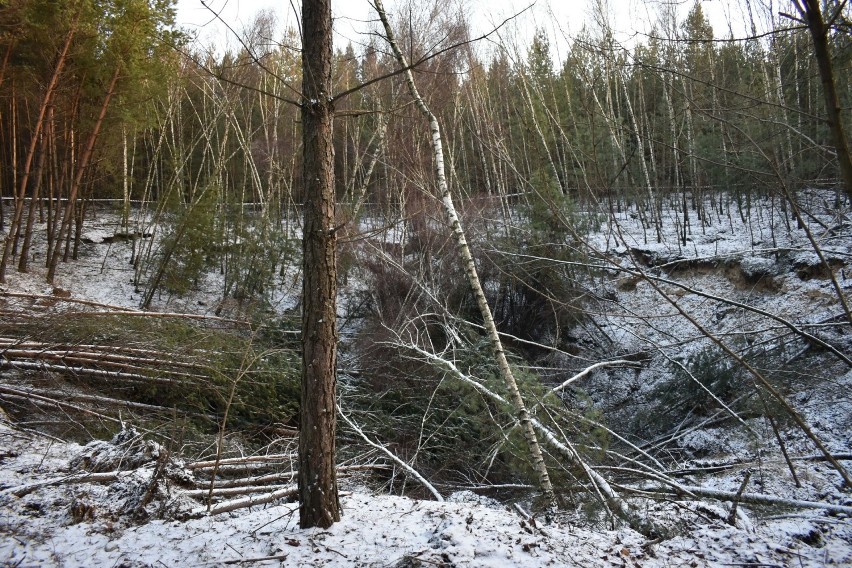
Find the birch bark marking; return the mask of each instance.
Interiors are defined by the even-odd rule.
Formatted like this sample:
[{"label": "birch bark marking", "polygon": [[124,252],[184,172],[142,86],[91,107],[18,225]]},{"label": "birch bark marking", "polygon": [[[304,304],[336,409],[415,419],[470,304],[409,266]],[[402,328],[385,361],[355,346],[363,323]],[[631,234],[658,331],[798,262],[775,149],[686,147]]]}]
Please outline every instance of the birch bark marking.
[{"label": "birch bark marking", "polygon": [[336,236],[334,230],[334,155],[332,135],[334,109],[331,99],[332,49],[331,0],[304,0],[302,8],[302,54],[303,76],[301,109],[303,148],[304,216],[303,233],[303,304],[302,327],[303,361],[301,396],[298,480],[301,528],[318,527],[327,528],[341,519],[335,467],[336,393],[336,353],[338,336],[336,326]]},{"label": "birch bark marking", "polygon": [[[532,465],[538,477],[538,484],[546,499],[552,504],[555,500],[553,489],[529,412],[523,400],[505,354],[490,308],[487,303],[461,223],[456,211],[446,178],[440,128],[437,118],[424,102],[417,89],[411,70],[407,68],[405,76],[410,93],[415,100],[417,107],[429,122],[432,140],[436,181],[447,218],[457,243],[457,247],[469,285],[478,305],[494,356],[497,360],[501,376],[505,383],[524,435],[530,454]],[[381,0],[374,0],[374,6],[380,18],[386,34],[386,38],[400,66],[405,69],[409,65],[396,42]]]}]

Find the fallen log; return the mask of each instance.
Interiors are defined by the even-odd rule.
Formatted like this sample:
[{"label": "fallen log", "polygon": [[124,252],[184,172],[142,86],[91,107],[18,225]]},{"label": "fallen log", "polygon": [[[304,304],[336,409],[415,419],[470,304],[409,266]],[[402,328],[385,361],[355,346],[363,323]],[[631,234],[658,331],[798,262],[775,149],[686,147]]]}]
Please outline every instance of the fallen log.
[{"label": "fallen log", "polygon": [[150,382],[173,385],[191,385],[191,382],[183,380],[152,376],[135,373],[127,373],[76,366],[53,364],[43,362],[23,361],[12,361],[0,358],[0,368],[6,367],[27,370],[49,371],[61,373],[72,374],[78,376],[87,376],[100,378],[121,379],[147,383]]},{"label": "fallen log", "polygon": [[35,490],[45,487],[67,484],[76,484],[89,482],[94,483],[112,482],[119,478],[119,476],[123,474],[127,475],[131,473],[126,471],[113,471],[109,472],[90,473],[90,472],[64,476],[17,486],[5,489],[1,493],[6,493],[21,497],[25,496]]},{"label": "fallen log", "polygon": [[215,460],[199,461],[187,464],[185,467],[190,470],[203,469],[211,469],[218,466],[227,465],[231,465],[255,463],[263,463],[282,462],[286,460],[291,461],[295,461],[295,456],[291,454],[270,454],[265,456],[248,456],[236,458],[227,458],[219,460]]},{"label": "fallen log", "polygon": [[266,504],[282,498],[297,495],[298,489],[295,485],[272,492],[260,495],[255,495],[229,501],[223,502],[211,507],[202,507],[194,509],[190,512],[190,516],[196,517],[208,515],[214,515],[232,511],[237,509]]},{"label": "fallen log", "polygon": [[[295,469],[290,471],[243,478],[221,479],[216,481],[214,486],[216,489],[223,488],[239,487],[251,485],[261,485],[265,483],[284,481],[293,482],[298,473]],[[357,471],[363,471],[383,469],[392,469],[392,466],[380,463],[378,464],[339,466],[336,468],[339,474]]]},{"label": "fallen log", "polygon": [[208,488],[202,489],[189,490],[184,493],[191,498],[201,498],[210,496],[215,497],[219,497],[250,494],[252,493],[269,492],[271,490],[278,491],[287,488],[291,488],[293,484],[282,485],[267,485],[263,486],[249,485],[238,487],[214,488],[212,490]]},{"label": "fallen log", "polygon": [[105,309],[110,311],[96,312],[81,312],[82,315],[122,315],[175,318],[181,319],[208,320],[252,327],[252,322],[245,320],[238,320],[202,314],[192,314],[169,312],[158,312],[144,311],[126,307],[54,295],[45,295],[2,291],[0,297],[19,298],[25,299],[42,300],[54,303],[59,302],[71,303]]},{"label": "fallen log", "polygon": [[[49,398],[53,400],[73,400],[85,402],[92,402],[127,408],[131,408],[156,412],[171,413],[175,412],[174,408],[167,407],[135,402],[107,397],[60,391],[53,391],[45,389],[39,389],[28,387],[16,389],[8,387],[5,385],[0,385],[0,392],[6,392],[20,396],[24,396],[35,395]],[[215,417],[198,413],[181,411],[181,413],[213,420]]]},{"label": "fallen log", "polygon": [[71,357],[99,362],[126,363],[135,365],[142,364],[151,367],[177,367],[198,370],[202,370],[206,368],[204,364],[198,362],[176,359],[180,355],[185,353],[170,353],[108,345],[76,345],[52,344],[30,341],[23,341],[6,337],[0,337],[0,352],[12,356],[28,356],[34,358],[43,353],[54,356]]},{"label": "fallen log", "polygon": [[[692,495],[724,501],[744,503],[755,505],[770,505],[796,508],[819,509],[834,513],[852,515],[852,506],[832,504],[823,502],[792,499],[763,494],[730,492],[719,490],[693,486],[681,486],[682,491],[687,491]],[[679,491],[674,491],[669,487],[664,486],[650,487],[636,487],[624,486],[626,490],[644,494],[652,493],[669,497],[682,497],[683,493]]]},{"label": "fallen log", "polygon": [[[164,372],[174,377],[207,380],[208,376],[200,374],[169,370],[157,365],[153,362],[142,360],[130,360],[126,362],[117,362],[101,356],[88,357],[84,354],[80,354],[65,352],[37,351],[8,348],[0,350],[0,354],[10,362],[24,361],[53,361],[69,365],[74,364],[79,365],[84,369],[87,364],[103,368],[99,370],[116,369],[135,375],[143,371],[149,371],[153,369]],[[161,365],[169,365],[169,362],[161,361]]]},{"label": "fallen log", "polygon": [[123,424],[121,420],[80,406],[37,395],[24,393],[16,393],[15,390],[8,387],[3,387],[0,391],[0,397],[5,396],[29,401],[39,406],[48,407],[54,407],[66,408],[94,416],[98,418],[119,424]]}]

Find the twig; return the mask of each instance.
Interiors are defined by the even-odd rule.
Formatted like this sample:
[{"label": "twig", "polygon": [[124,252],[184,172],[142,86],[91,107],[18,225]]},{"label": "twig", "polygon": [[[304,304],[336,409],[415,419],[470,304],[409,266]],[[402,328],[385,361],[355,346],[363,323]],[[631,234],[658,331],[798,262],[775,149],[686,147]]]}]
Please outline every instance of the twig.
[{"label": "twig", "polygon": [[569,385],[586,376],[596,369],[606,367],[620,365],[632,367],[642,366],[635,361],[623,360],[612,360],[610,361],[604,361],[596,363],[586,368],[552,389],[547,394],[555,394]]},{"label": "twig", "polygon": [[392,460],[410,474],[435,496],[436,500],[440,502],[444,501],[443,497],[437,489],[411,466],[393,453],[384,446],[373,441],[353,422],[345,415],[339,405],[337,405],[338,413],[351,428],[364,439],[367,444],[375,448],[385,454]]},{"label": "twig", "polygon": [[728,516],[726,520],[729,525],[736,526],[735,520],[736,520],[738,504],[751,476],[751,469],[745,471],[744,477],[738,491],[734,497]]},{"label": "twig", "polygon": [[288,554],[280,554],[271,556],[252,558],[244,559],[240,559],[222,560],[218,562],[214,562],[207,565],[216,565],[220,563],[225,564],[240,564],[278,560],[285,560],[288,558]]}]

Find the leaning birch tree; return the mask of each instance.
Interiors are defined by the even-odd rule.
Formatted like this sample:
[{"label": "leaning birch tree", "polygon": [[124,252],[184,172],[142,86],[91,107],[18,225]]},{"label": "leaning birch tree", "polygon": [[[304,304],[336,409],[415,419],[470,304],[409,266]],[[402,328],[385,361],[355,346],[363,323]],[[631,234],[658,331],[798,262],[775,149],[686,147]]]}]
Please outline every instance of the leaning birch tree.
[{"label": "leaning birch tree", "polygon": [[410,93],[420,111],[429,123],[431,132],[435,179],[447,219],[453,233],[467,280],[478,306],[493,354],[498,364],[501,377],[506,386],[529,451],[533,468],[538,478],[538,485],[547,501],[553,503],[555,499],[553,488],[533,424],[528,410],[519,390],[513,373],[509,364],[490,309],[487,302],[467,240],[450,191],[446,176],[440,127],[437,117],[433,114],[422,98],[417,88],[409,65],[397,43],[381,0],[374,0],[374,6],[382,23],[385,33],[385,38],[391,48],[400,68],[405,70],[404,75]]}]

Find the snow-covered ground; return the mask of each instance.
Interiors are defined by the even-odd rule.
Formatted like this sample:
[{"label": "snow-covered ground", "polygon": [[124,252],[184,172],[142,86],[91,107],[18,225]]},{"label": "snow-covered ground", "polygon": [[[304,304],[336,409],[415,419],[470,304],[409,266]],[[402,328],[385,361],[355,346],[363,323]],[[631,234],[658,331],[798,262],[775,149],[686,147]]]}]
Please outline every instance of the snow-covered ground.
[{"label": "snow-covered ground", "polygon": [[[852,566],[852,495],[840,487],[839,474],[817,456],[809,440],[794,427],[781,427],[802,486],[796,487],[765,419],[743,416],[743,429],[716,424],[684,430],[670,464],[686,453],[677,482],[736,494],[747,470],[751,475],[745,493],[809,502],[814,506],[739,504],[735,527],[727,522],[730,501],[672,496],[663,500],[632,499],[633,510],[669,532],[653,539],[625,527],[616,529],[585,521],[572,511],[530,519],[511,506],[463,492],[442,503],[377,494],[357,477],[344,481],[343,519],[328,530],[299,530],[297,505],[287,498],[215,515],[204,514],[202,500],[190,493],[204,484],[173,455],[166,468],[157,447],[140,443],[132,451],[101,441],[88,448],[24,430],[3,417],[0,427],[0,566],[216,566],[220,565],[325,566]],[[718,214],[703,228],[692,210],[687,245],[677,243],[676,208],[665,212],[663,243],[657,243],[654,228],[643,228],[635,210],[626,210],[588,239],[611,262],[601,295],[610,303],[594,320],[618,352],[649,351],[652,362],[637,373],[600,371],[582,381],[597,405],[622,409],[666,379],[665,358],[681,358],[708,345],[698,329],[660,296],[662,290],[701,325],[735,346],[774,340],[784,333],[782,326],[758,314],[693,293],[698,290],[767,311],[815,332],[850,356],[849,330],[834,319],[842,312],[830,280],[818,275],[818,260],[806,236],[765,204],[744,223]],[[55,285],[47,285],[38,261],[27,275],[10,269],[1,291],[52,296],[70,291],[72,298],[137,310],[141,299],[129,262],[133,241],[103,242],[119,228],[111,215],[87,222],[81,260],[60,267]],[[822,380],[791,398],[829,448],[852,468],[852,370],[825,376],[829,363],[811,373]],[[845,292],[852,288],[852,237],[848,211],[830,208],[830,194],[810,196],[814,233]],[[210,272],[187,297],[155,296],[155,309],[213,315],[221,299],[221,282]],[[78,478],[92,460],[74,459],[97,450],[125,457],[98,471],[123,472],[103,481]],[[290,271],[273,297],[279,312],[296,304],[297,275]],[[638,269],[657,279],[658,291],[649,281],[635,277]],[[6,298],[5,309],[12,308],[25,300]],[[614,428],[625,415],[612,414]],[[15,378],[1,368],[3,382]],[[822,352],[814,361],[831,362]]]},{"label": "snow-covered ground", "polygon": [[[444,503],[373,494],[356,484],[345,488],[342,499],[343,519],[328,530],[298,528],[297,503],[276,502],[216,515],[193,514],[201,506],[186,497],[184,487],[193,474],[178,462],[156,477],[156,455],[142,456],[142,443],[134,449],[98,441],[83,447],[16,430],[4,422],[0,426],[0,557],[3,566],[38,566],[89,567],[98,566],[159,567],[247,565],[270,566],[578,566],[641,566],[645,567],[700,566],[852,566],[852,526],[847,515],[816,512],[791,512],[766,520],[753,519],[746,528],[731,527],[722,520],[727,512],[716,504],[695,501],[652,506],[648,513],[659,517],[672,516],[681,507],[698,511],[706,520],[667,540],[649,540],[631,529],[590,530],[553,518],[528,519],[509,507],[462,491]],[[113,457],[112,467],[129,468],[112,481],[70,483],[72,474],[82,471],[79,456],[98,454]]]},{"label": "snow-covered ground", "polygon": [[[148,281],[157,266],[158,255],[162,255],[163,237],[168,231],[164,222],[153,222],[149,211],[132,211],[129,230],[122,224],[119,213],[104,205],[98,205],[86,220],[82,231],[78,261],[60,262],[52,285],[46,282],[47,271],[44,256],[46,223],[35,223],[33,233],[32,258],[27,273],[21,273],[10,267],[7,274],[7,285],[0,285],[0,290],[55,296],[57,290],[71,293],[70,297],[133,310],[140,309]],[[217,311],[232,316],[241,316],[234,300],[223,301],[223,277],[218,269],[203,270],[186,295],[171,294],[161,285],[153,296],[150,309],[154,311],[187,313],[213,316]],[[300,290],[300,267],[297,260],[284,267],[268,297],[272,309],[280,313],[292,308],[297,301]],[[297,223],[284,227],[292,239],[297,239],[300,234]]]}]

